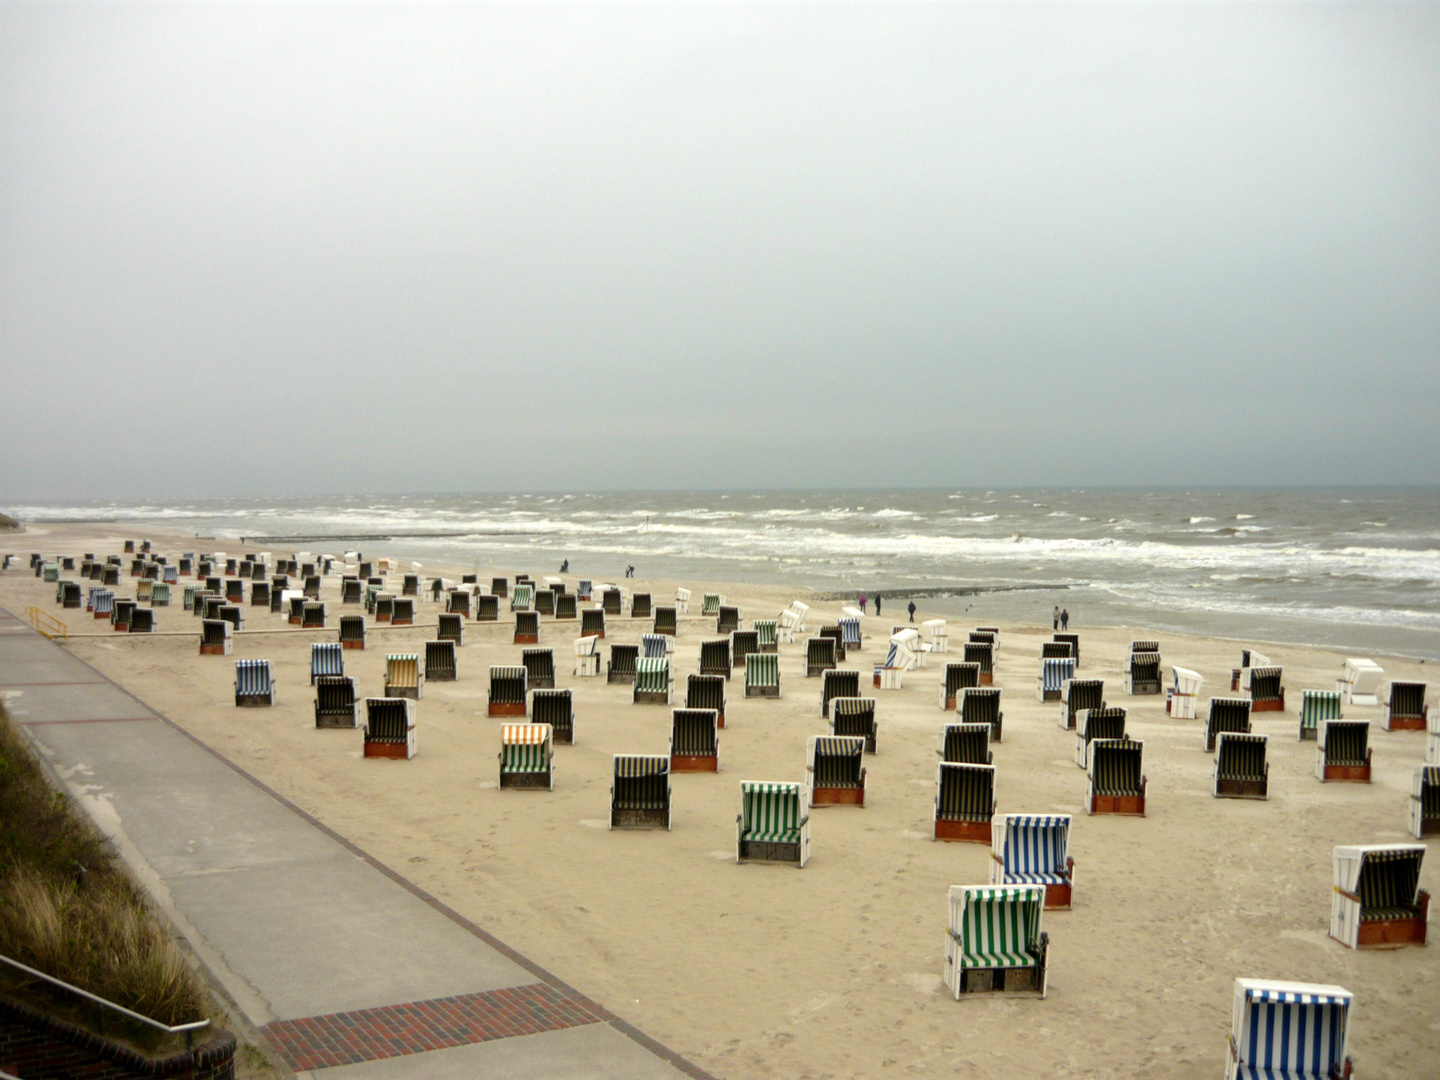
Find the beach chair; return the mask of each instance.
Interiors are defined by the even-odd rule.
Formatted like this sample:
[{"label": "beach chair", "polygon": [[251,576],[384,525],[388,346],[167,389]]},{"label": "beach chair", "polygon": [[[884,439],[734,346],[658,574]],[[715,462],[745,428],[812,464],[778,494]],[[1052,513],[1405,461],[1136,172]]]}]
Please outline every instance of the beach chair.
[{"label": "beach chair", "polygon": [[527,684],[532,689],[553,689],[555,685],[555,669],[552,650],[548,648],[522,649],[522,663],[527,672]]},{"label": "beach chair", "polygon": [[362,602],[362,587],[358,577],[342,577],[341,586],[341,604],[358,604]]},{"label": "beach chair", "polygon": [[[141,602],[147,602],[151,599],[154,583],[147,579],[136,583],[136,601]],[[78,602],[78,585],[67,580],[63,579],[58,582],[57,599],[63,606],[67,606],[65,602],[68,587],[75,584],[75,595]]]},{"label": "beach chair", "polygon": [[861,620],[856,617],[843,617],[836,622],[841,632],[841,648],[847,650],[860,650],[862,645]]},{"label": "beach chair", "polygon": [[777,644],[793,644],[798,625],[798,617],[791,611],[787,610],[779,613],[776,622],[776,630]]},{"label": "beach chair", "polygon": [[613,758],[613,778],[611,790],[611,829],[671,829],[671,787],[670,778],[671,760],[668,756],[615,754]]},{"label": "beach chair", "polygon": [[1425,701],[1427,690],[1427,683],[1391,681],[1386,699],[1386,726],[1388,731],[1407,730],[1427,730],[1428,707]]},{"label": "beach chair", "polygon": [[673,649],[673,640],[669,635],[648,633],[641,635],[640,654],[649,657],[662,657],[670,655]]},{"label": "beach chair", "polygon": [[1422,843],[1357,846],[1336,846],[1333,853],[1334,882],[1332,894],[1330,936],[1350,948],[1390,948],[1426,944],[1429,892],[1420,888],[1420,875],[1426,848]]},{"label": "beach chair", "polygon": [[770,653],[752,654],[746,658],[746,674],[745,697],[764,697],[781,698],[781,690],[778,654]]},{"label": "beach chair", "polygon": [[740,628],[741,614],[738,607],[722,605],[718,608],[716,615],[716,633],[726,635],[732,633]]},{"label": "beach chair", "polygon": [[312,686],[317,684],[318,679],[322,677],[336,677],[345,675],[344,667],[343,648],[339,642],[331,643],[312,643],[311,650],[310,681]]},{"label": "beach chair", "polygon": [[1365,705],[1380,705],[1379,695],[1385,670],[1369,658],[1347,658],[1344,663],[1341,676],[1337,683],[1337,689],[1341,691],[1343,700],[1346,704]]},{"label": "beach chair", "polygon": [[302,574],[302,590],[308,598],[318,600],[321,595],[321,576],[313,573],[308,575]]},{"label": "beach chair", "polygon": [[457,648],[463,645],[463,620],[460,616],[449,613],[440,613],[438,617],[437,640],[448,642]]},{"label": "beach chair", "polygon": [[1203,678],[1195,671],[1175,666],[1172,670],[1172,686],[1166,691],[1166,712],[1170,717],[1193,719],[1197,717],[1196,707],[1199,691],[1203,683]]},{"label": "beach chair", "polygon": [[1123,708],[1095,707],[1081,710],[1076,715],[1076,743],[1074,756],[1077,766],[1083,769],[1088,767],[1090,742],[1096,739],[1125,739],[1127,711]]},{"label": "beach chair", "polygon": [[990,728],[988,724],[946,723],[940,727],[937,743],[937,754],[941,762],[988,765],[993,764],[993,755],[990,749]]},{"label": "beach chair", "polygon": [[94,591],[92,599],[92,611],[95,619],[109,619],[113,611],[113,606],[116,598],[113,590],[98,586]]},{"label": "beach chair", "polygon": [[1231,692],[1237,692],[1243,689],[1248,690],[1248,670],[1253,666],[1265,667],[1272,666],[1268,657],[1254,649],[1242,649],[1241,666],[1232,670]]},{"label": "beach chair", "polygon": [[795,622],[795,630],[798,632],[806,632],[806,618],[810,610],[809,605],[797,600],[792,602],[788,610],[793,614]]},{"label": "beach chair", "polygon": [[455,644],[452,640],[435,640],[425,642],[425,662],[424,679],[429,682],[442,681],[456,681],[458,677]]},{"label": "beach chair", "polygon": [[534,610],[538,615],[554,617],[555,607],[555,593],[547,588],[534,592]]},{"label": "beach chair", "polygon": [[877,747],[877,726],[875,716],[875,699],[853,696],[833,698],[830,703],[831,707],[830,727],[835,736],[861,737],[865,743],[865,752],[875,754]]},{"label": "beach chair", "polygon": [[499,755],[499,788],[534,789],[554,790],[553,733],[548,724],[525,723],[521,724],[503,724],[501,728],[501,747]]},{"label": "beach chair", "polygon": [[578,579],[576,596],[579,601],[588,602],[592,601],[593,591],[593,583],[591,579]]},{"label": "beach chair", "polygon": [[224,595],[227,602],[238,605],[244,603],[244,582],[238,579],[226,579],[224,583]]},{"label": "beach chair", "polygon": [[756,637],[756,647],[755,651],[765,653],[774,653],[778,651],[778,645],[777,634],[778,624],[776,620],[756,620],[752,623]]},{"label": "beach chair", "polygon": [[729,680],[732,669],[730,654],[730,642],[728,638],[719,640],[705,641],[700,644],[699,653],[699,670],[700,674],[717,675]]},{"label": "beach chair", "polygon": [[312,601],[302,603],[301,612],[301,628],[324,628],[326,619],[326,606],[324,602]]},{"label": "beach chair", "polygon": [[995,770],[993,765],[983,764],[951,763],[942,761],[937,764],[937,792],[935,802],[934,836],[936,840],[983,843],[989,845],[992,840],[991,822],[995,812],[994,783]]},{"label": "beach chair", "polygon": [[1068,855],[1068,835],[1072,819],[1070,814],[1034,815],[1013,814],[997,816],[994,822],[989,884],[1039,886],[1045,888],[1044,909],[1051,910],[1072,908],[1074,859]]},{"label": "beach chair", "polygon": [[163,565],[161,571],[161,581],[167,585],[179,585],[179,576],[178,567],[171,565]]},{"label": "beach chair", "polygon": [[415,602],[412,598],[404,597],[395,597],[392,602],[392,609],[391,622],[392,626],[414,625]]},{"label": "beach chair", "polygon": [[1076,666],[1074,657],[1050,657],[1041,659],[1040,673],[1037,679],[1037,698],[1041,701],[1062,701],[1064,688],[1067,683],[1073,680]]},{"label": "beach chair", "polygon": [[538,644],[540,635],[539,614],[533,611],[522,610],[515,612],[515,627],[513,639],[514,644]]},{"label": "beach chair", "polygon": [[576,663],[574,674],[579,677],[598,677],[599,673],[600,659],[598,651],[598,639],[591,637],[574,639],[573,645]]},{"label": "beach chair", "polygon": [[[134,578],[143,578],[145,575],[145,569],[148,561],[142,558],[138,558],[131,561],[130,568],[130,576]],[[58,558],[54,563],[46,564],[54,567],[58,576],[60,564]]]},{"label": "beach chair", "polygon": [[1225,732],[1219,735],[1213,776],[1212,795],[1218,798],[1235,798],[1268,799],[1268,764],[1266,760],[1267,739],[1266,735]]},{"label": "beach chair", "polygon": [[809,818],[804,806],[806,784],[798,783],[741,781],[741,812],[737,817],[737,863],[758,862],[786,863],[803,869],[809,857]]},{"label": "beach chair", "polygon": [[675,610],[679,613],[684,613],[688,614],[688,606],[691,595],[691,590],[677,587],[674,603]]},{"label": "beach chair", "polygon": [[554,744],[574,745],[574,716],[572,691],[568,689],[537,689],[531,693],[531,720],[537,724],[550,725]]},{"label": "beach chair", "polygon": [[822,672],[821,708],[820,716],[828,718],[830,714],[830,701],[838,697],[858,697],[860,693],[860,672],[851,670],[828,669]]},{"label": "beach chair", "polygon": [[807,786],[810,791],[810,807],[839,806],[864,806],[866,769],[862,765],[866,739],[861,737],[831,736],[811,736],[807,743]]},{"label": "beach chair", "polygon": [[736,630],[730,635],[731,655],[732,668],[743,668],[745,663],[745,657],[752,653],[760,652],[758,645],[758,634],[755,630],[746,631]]},{"label": "beach chair", "polygon": [[966,642],[963,648],[963,661],[967,663],[975,663],[979,665],[979,677],[980,685],[985,686],[993,685],[993,674],[994,644],[990,642],[973,642]]},{"label": "beach chair", "polygon": [[677,613],[674,607],[659,606],[654,609],[654,619],[653,634],[674,637],[678,632]]},{"label": "beach chair", "polygon": [[[218,619],[203,619],[202,624],[199,651],[199,655],[229,655],[231,651],[233,625],[227,621]],[[118,600],[116,604],[117,610],[123,602]]]},{"label": "beach chair", "polygon": [[835,642],[835,651],[837,663],[843,663],[846,659],[846,655],[843,638],[843,632],[838,625],[821,626],[817,636],[829,638]]},{"label": "beach chair", "polygon": [[112,565],[103,568],[101,580],[103,585],[108,586],[118,586],[120,576],[118,567]]},{"label": "beach chair", "polygon": [[807,640],[806,653],[806,677],[817,677],[827,670],[834,669],[837,665],[837,644],[834,638],[820,637],[812,637]]},{"label": "beach chair", "polygon": [[964,689],[979,686],[979,663],[961,663],[951,662],[945,664],[940,689],[939,706],[942,711],[952,711],[956,709],[959,696]]},{"label": "beach chair", "polygon": [[1068,643],[1072,646],[1071,656],[1075,661],[1078,668],[1080,657],[1080,639],[1078,634],[1063,632],[1053,633],[1052,638],[1055,642]]},{"label": "beach chair", "polygon": [[601,608],[607,615],[622,616],[623,612],[623,596],[619,588],[607,587],[602,591],[600,604]]},{"label": "beach chair", "polygon": [[136,541],[132,539],[128,539],[123,541],[123,551],[128,554],[136,552]]},{"label": "beach chair", "polygon": [[[259,581],[252,584],[251,593],[251,607],[271,608],[271,585],[265,581]],[[191,587],[187,587],[187,593]]]},{"label": "beach chair", "polygon": [[963,723],[981,723],[990,725],[990,739],[994,744],[1003,741],[1003,713],[1000,708],[1001,700],[1001,689],[992,687],[969,687],[961,689],[957,704],[957,719]]},{"label": "beach chair", "polygon": [[603,610],[592,608],[581,611],[581,636],[594,636],[602,639],[606,636],[605,627],[605,614]]},{"label": "beach chair", "polygon": [[301,590],[284,590],[281,595],[282,601],[282,610],[287,616],[288,622],[292,625],[303,627],[305,605],[309,602]]},{"label": "beach chair", "polygon": [[[492,578],[489,594],[498,598],[503,598],[508,597],[509,587],[509,581],[507,577],[501,576]],[[471,575],[472,581],[475,576]]]},{"label": "beach chair", "polygon": [[117,598],[113,603],[111,621],[113,631],[128,633],[134,614],[138,607],[137,602],[131,599]]},{"label": "beach chair", "polygon": [[1149,652],[1132,652],[1128,659],[1128,665],[1124,681],[1125,692],[1130,696],[1149,695],[1159,695],[1162,691],[1161,657],[1158,651]]},{"label": "beach chair", "polygon": [[[474,618],[476,622],[499,622],[499,597],[492,594],[480,594],[473,597]],[[521,613],[517,613],[517,624],[519,619]],[[538,617],[536,623],[538,628]]]},{"label": "beach chair", "polygon": [[1412,778],[1412,791],[1410,825],[1410,833],[1417,838],[1440,835],[1440,765],[1426,764],[1415,766]]},{"label": "beach chair", "polygon": [[669,658],[637,658],[636,664],[632,703],[658,704],[669,705],[671,701],[671,671]]},{"label": "beach chair", "polygon": [[607,666],[607,684],[633,684],[635,680],[636,666],[639,656],[639,647],[631,644],[612,644],[610,648],[610,659]]},{"label": "beach chair", "polygon": [[690,709],[712,710],[716,712],[717,728],[724,729],[726,725],[726,680],[719,676],[692,674],[687,680],[685,708]]},{"label": "beach chair", "polygon": [[1015,993],[1045,997],[1047,981],[1048,935],[1040,929],[1047,890],[1041,885],[995,886],[991,885],[951,886],[949,890],[949,931],[947,935],[943,980],[957,1002],[965,995],[988,993]]},{"label": "beach chair", "polygon": [[1323,720],[1342,719],[1341,704],[1342,695],[1340,691],[1325,691],[1308,689],[1303,690],[1299,714],[1299,737],[1300,741],[1316,739],[1319,723]]},{"label": "beach chair", "polygon": [[948,626],[946,620],[937,618],[923,621],[920,628],[922,640],[933,653],[948,653]]},{"label": "beach chair", "polygon": [[1244,687],[1249,691],[1252,702],[1252,712],[1284,711],[1284,688],[1281,684],[1282,668],[1275,666],[1253,667],[1247,670],[1248,684]]},{"label": "beach chair", "polygon": [[1158,640],[1132,640],[1128,650],[1130,655],[1153,653],[1160,653],[1160,644]]},{"label": "beach chair", "polygon": [[1353,1067],[1348,1052],[1348,1017],[1353,994],[1338,986],[1236,978],[1226,1080],[1349,1080]]},{"label": "beach chair", "polygon": [[171,588],[168,583],[158,582],[153,584],[150,595],[150,601],[151,607],[170,607]]},{"label": "beach chair", "polygon": [[490,686],[488,700],[488,713],[489,717],[526,716],[527,682],[527,672],[523,666],[490,666]]},{"label": "beach chair", "polygon": [[137,606],[131,609],[130,620],[128,626],[128,633],[153,633],[155,626],[153,609],[144,609]]},{"label": "beach chair", "polygon": [[630,617],[636,619],[653,618],[653,602],[651,593],[636,593],[632,596]]},{"label": "beach chair", "polygon": [[270,660],[235,660],[235,706],[240,707],[268,707],[274,704],[274,696],[275,684]]},{"label": "beach chair", "polygon": [[1104,681],[1097,679],[1072,679],[1064,681],[1061,694],[1061,708],[1058,715],[1059,726],[1065,730],[1076,730],[1076,714],[1083,709],[1102,709],[1106,707],[1104,696]]},{"label": "beach chair", "polygon": [[[446,609],[447,613],[465,617],[471,617],[472,611],[471,603],[472,595],[468,589],[458,588],[449,591],[446,603]],[[495,621],[498,621],[498,603],[495,613]]]},{"label": "beach chair", "polygon": [[703,594],[702,608],[701,613],[702,616],[718,616],[722,604],[724,599],[722,594],[708,592]]},{"label": "beach chair", "polygon": [[386,658],[385,697],[420,699],[423,695],[424,678],[420,668],[419,654],[388,654]]},{"label": "beach chair", "polygon": [[534,586],[529,583],[516,583],[511,597],[510,607],[511,611],[516,613],[525,612],[534,614]]},{"label": "beach chair", "polygon": [[1372,750],[1368,746],[1369,721],[1354,721],[1338,720],[1320,722],[1317,741],[1316,776],[1323,782],[1349,782],[1370,783]]},{"label": "beach chair", "polygon": [[352,729],[357,726],[354,682],[352,678],[341,675],[318,677],[314,684],[316,689],[315,710],[315,728],[343,728]]},{"label": "beach chair", "polygon": [[63,581],[59,583],[61,595],[60,601],[62,608],[73,609],[79,609],[82,605],[82,597],[80,583],[71,581]]},{"label": "beach chair", "polygon": [[[222,597],[208,592],[204,595],[202,618],[219,619],[221,611],[226,605]],[[126,600],[117,600],[117,604],[129,604],[133,602]]]},{"label": "beach chair", "polygon": [[1203,745],[1207,753],[1214,752],[1218,735],[1223,732],[1230,732],[1246,734],[1251,733],[1251,703],[1249,698],[1210,698]]},{"label": "beach chair", "polygon": [[1087,776],[1086,809],[1090,815],[1105,814],[1144,816],[1147,783],[1143,771],[1143,743],[1127,739],[1095,739],[1090,742]]},{"label": "beach chair", "polygon": [[1051,642],[1041,642],[1041,659],[1073,659],[1073,646],[1068,642]]},{"label": "beach chair", "polygon": [[686,707],[672,710],[672,729],[670,745],[670,767],[672,772],[718,772],[718,739],[719,715],[715,709],[694,709]]},{"label": "beach chair", "polygon": [[363,616],[357,615],[346,615],[339,618],[338,642],[344,650],[365,650],[365,625]]}]

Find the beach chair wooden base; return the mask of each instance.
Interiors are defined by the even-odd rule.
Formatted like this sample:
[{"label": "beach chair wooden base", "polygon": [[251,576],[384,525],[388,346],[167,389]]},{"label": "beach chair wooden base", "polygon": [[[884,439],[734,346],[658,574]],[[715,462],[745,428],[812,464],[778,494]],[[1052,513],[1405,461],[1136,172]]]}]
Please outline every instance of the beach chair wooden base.
[{"label": "beach chair wooden base", "polygon": [[98,620],[103,619],[108,620],[110,617],[110,613],[106,612],[94,612],[94,618]]},{"label": "beach chair wooden base", "polygon": [[957,699],[955,695],[949,695],[944,697],[941,706],[942,711],[955,711],[957,706],[956,703]]},{"label": "beach chair wooden base", "polygon": [[[1073,883],[1068,881],[1063,883],[1050,883],[1046,885],[1046,896],[1044,906],[1045,910],[1069,910],[1072,906]],[[1073,857],[1069,861],[1070,870],[1073,874]]]},{"label": "beach chair wooden base", "polygon": [[605,631],[589,630],[582,630],[580,637],[596,637],[602,639],[606,638]]},{"label": "beach chair wooden base", "polygon": [[392,616],[390,621],[392,626],[414,626],[414,620],[413,615],[409,616]]},{"label": "beach chair wooden base", "polygon": [[854,787],[812,787],[810,806],[815,807],[838,806],[849,806],[864,807],[865,794],[862,769],[862,786]]},{"label": "beach chair wooden base", "polygon": [[392,613],[378,612],[375,615],[375,621],[377,624],[384,623],[392,623]]},{"label": "beach chair wooden base", "polygon": [[992,821],[970,821],[937,818],[935,821],[934,834],[936,840],[960,842],[982,843],[988,845],[992,843]]},{"label": "beach chair wooden base", "polygon": [[763,643],[759,645],[755,651],[762,653],[778,653],[778,643],[772,642],[770,643]]},{"label": "beach chair wooden base", "polygon": [[671,701],[671,695],[669,691],[641,691],[637,690],[633,694],[632,700],[634,704],[650,704],[669,705]]},{"label": "beach chair wooden base", "polygon": [[1387,731],[1424,731],[1426,727],[1426,718],[1422,716],[1390,716]]},{"label": "beach chair wooden base", "polygon": [[1411,916],[1368,920],[1362,920],[1358,929],[1357,948],[1381,949],[1398,948],[1413,945],[1424,945],[1427,941],[1428,892],[1420,890],[1419,901]]},{"label": "beach chair wooden base", "polygon": [[779,698],[781,696],[779,687],[763,686],[748,686],[744,689],[746,698],[754,697]]},{"label": "beach chair wooden base", "polygon": [[718,772],[718,755],[684,755],[672,754],[670,758],[670,769],[671,773],[685,772],[689,773],[704,772]]},{"label": "beach chair wooden base", "polygon": [[362,640],[349,640],[341,642],[343,650],[364,650],[366,643]]},{"label": "beach chair wooden base", "polygon": [[288,625],[300,626],[302,623],[302,617],[299,615],[288,616]]},{"label": "beach chair wooden base", "polygon": [[513,638],[513,644],[539,644],[539,634],[526,634],[516,633]]},{"label": "beach chair wooden base", "polygon": [[668,830],[670,826],[670,812],[665,809],[612,809],[610,829],[657,829]]},{"label": "beach chair wooden base", "polygon": [[1254,713],[1276,711],[1282,712],[1286,709],[1283,696],[1279,698],[1254,700],[1251,705],[1251,712]]},{"label": "beach chair wooden base", "polygon": [[1120,796],[1098,795],[1093,796],[1090,803],[1089,813],[1093,815],[1108,814],[1131,816],[1145,816],[1145,794]]},{"label": "beach chair wooden base", "polygon": [[499,788],[506,789],[553,790],[552,775],[548,770],[539,772],[501,772],[499,778]]},{"label": "beach chair wooden base", "polygon": [[1344,782],[1371,783],[1371,767],[1369,763],[1362,765],[1336,765],[1326,764],[1323,768],[1322,782]]},{"label": "beach chair wooden base", "polygon": [[1415,834],[1418,838],[1422,838],[1430,836],[1440,836],[1440,817],[1420,817],[1418,824],[1419,826],[1418,830]]},{"label": "beach chair wooden base", "polygon": [[618,671],[607,669],[607,685],[616,684],[622,684],[633,685],[635,678],[635,673],[632,671]]},{"label": "beach chair wooden base", "polygon": [[1133,681],[1128,682],[1127,693],[1131,696],[1144,696],[1153,695],[1157,696],[1162,693],[1161,683],[1157,680],[1147,681]]},{"label": "beach chair wooden base", "polygon": [[1009,968],[983,968],[967,969],[961,973],[960,995],[999,993],[1020,993],[1044,997],[1045,973],[1043,966]]},{"label": "beach chair wooden base", "polygon": [[1065,727],[1065,730],[1073,731],[1077,729],[1077,722],[1075,713],[1072,712],[1067,714],[1067,723]]},{"label": "beach chair wooden base", "polygon": [[409,760],[411,755],[408,743],[368,741],[364,743],[363,758],[381,758],[403,760]]},{"label": "beach chair wooden base", "polygon": [[316,713],[315,726],[318,729],[353,729],[357,727],[356,717],[353,710],[347,713]]},{"label": "beach chair wooden base", "polygon": [[524,702],[488,702],[488,717],[526,716],[526,706]]},{"label": "beach chair wooden base", "polygon": [[800,868],[801,847],[799,843],[739,840],[737,851],[737,862],[744,863],[753,862],[790,864]]},{"label": "beach chair wooden base", "polygon": [[552,739],[554,744],[559,745],[574,745],[574,734],[573,727],[568,727],[562,728],[552,724]]},{"label": "beach chair wooden base", "polygon": [[230,654],[230,641],[222,644],[201,644],[199,647],[199,655],[217,655],[221,656]]},{"label": "beach chair wooden base", "polygon": [[254,708],[259,707],[269,707],[273,705],[273,694],[250,694],[246,695],[236,694],[235,699],[236,707]]},{"label": "beach chair wooden base", "polygon": [[1264,799],[1268,798],[1268,780],[1249,780],[1221,778],[1215,781],[1214,796],[1218,798],[1233,798]]},{"label": "beach chair wooden base", "polygon": [[499,622],[499,612],[493,613],[481,612],[474,615],[474,621],[479,622],[483,621],[488,622]]},{"label": "beach chair wooden base", "polygon": [[725,713],[722,711],[717,711],[717,723],[716,721],[717,730],[723,730],[725,727]]},{"label": "beach chair wooden base", "polygon": [[994,682],[994,676],[993,672],[980,672],[978,681],[980,686],[992,686]]}]

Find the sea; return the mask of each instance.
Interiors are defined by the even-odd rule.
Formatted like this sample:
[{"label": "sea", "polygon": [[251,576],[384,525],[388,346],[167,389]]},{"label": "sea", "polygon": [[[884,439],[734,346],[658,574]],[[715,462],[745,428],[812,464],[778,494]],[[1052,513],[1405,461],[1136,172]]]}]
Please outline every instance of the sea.
[{"label": "sea", "polygon": [[428,564],[553,573],[568,559],[571,575],[617,581],[632,564],[641,578],[749,582],[807,587],[836,597],[881,594],[896,615],[913,598],[920,616],[1048,625],[1057,604],[1069,612],[1071,628],[1118,624],[1152,632],[1194,632],[1246,641],[1323,645],[1351,652],[1440,659],[1440,487],[1419,488],[870,490],[447,494],[127,500],[15,505],[5,511],[26,521],[101,520],[184,529],[200,537],[241,534],[247,549],[359,550]]}]

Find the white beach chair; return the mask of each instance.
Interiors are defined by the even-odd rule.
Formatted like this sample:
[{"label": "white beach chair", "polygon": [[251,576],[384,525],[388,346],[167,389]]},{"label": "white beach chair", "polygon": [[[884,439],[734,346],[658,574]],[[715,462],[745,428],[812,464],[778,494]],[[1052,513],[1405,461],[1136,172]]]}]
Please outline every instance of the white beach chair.
[{"label": "white beach chair", "polygon": [[1384,669],[1371,660],[1363,658],[1347,658],[1344,663],[1342,675],[1337,681],[1337,689],[1341,691],[1345,704],[1366,705],[1378,705],[1380,688],[1384,675]]}]

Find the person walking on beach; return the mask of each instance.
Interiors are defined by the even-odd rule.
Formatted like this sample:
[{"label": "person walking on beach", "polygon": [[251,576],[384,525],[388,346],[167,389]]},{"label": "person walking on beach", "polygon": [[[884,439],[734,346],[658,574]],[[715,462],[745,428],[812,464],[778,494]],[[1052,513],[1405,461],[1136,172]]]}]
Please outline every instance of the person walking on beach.
[{"label": "person walking on beach", "polygon": [[882,598],[881,594],[876,594],[875,601],[876,615],[878,618],[881,614],[882,602]]},{"label": "person walking on beach", "polygon": [[866,613],[867,598],[866,594],[862,592],[858,598],[858,605],[862,613],[862,615]]},{"label": "person walking on beach", "polygon": [[916,606],[913,600],[908,603],[909,622],[913,624],[916,610]]},{"label": "person walking on beach", "polygon": [[563,560],[559,572],[560,574],[568,573],[569,569],[569,562],[568,558]]},{"label": "person walking on beach", "polygon": [[1060,618],[1060,609],[1058,605],[1056,605],[1053,610],[1052,617],[1052,630],[1059,630]]},{"label": "person walking on beach", "polygon": [[1068,623],[1069,617],[1068,610],[1061,610],[1060,618],[1061,630],[1068,630]]}]

